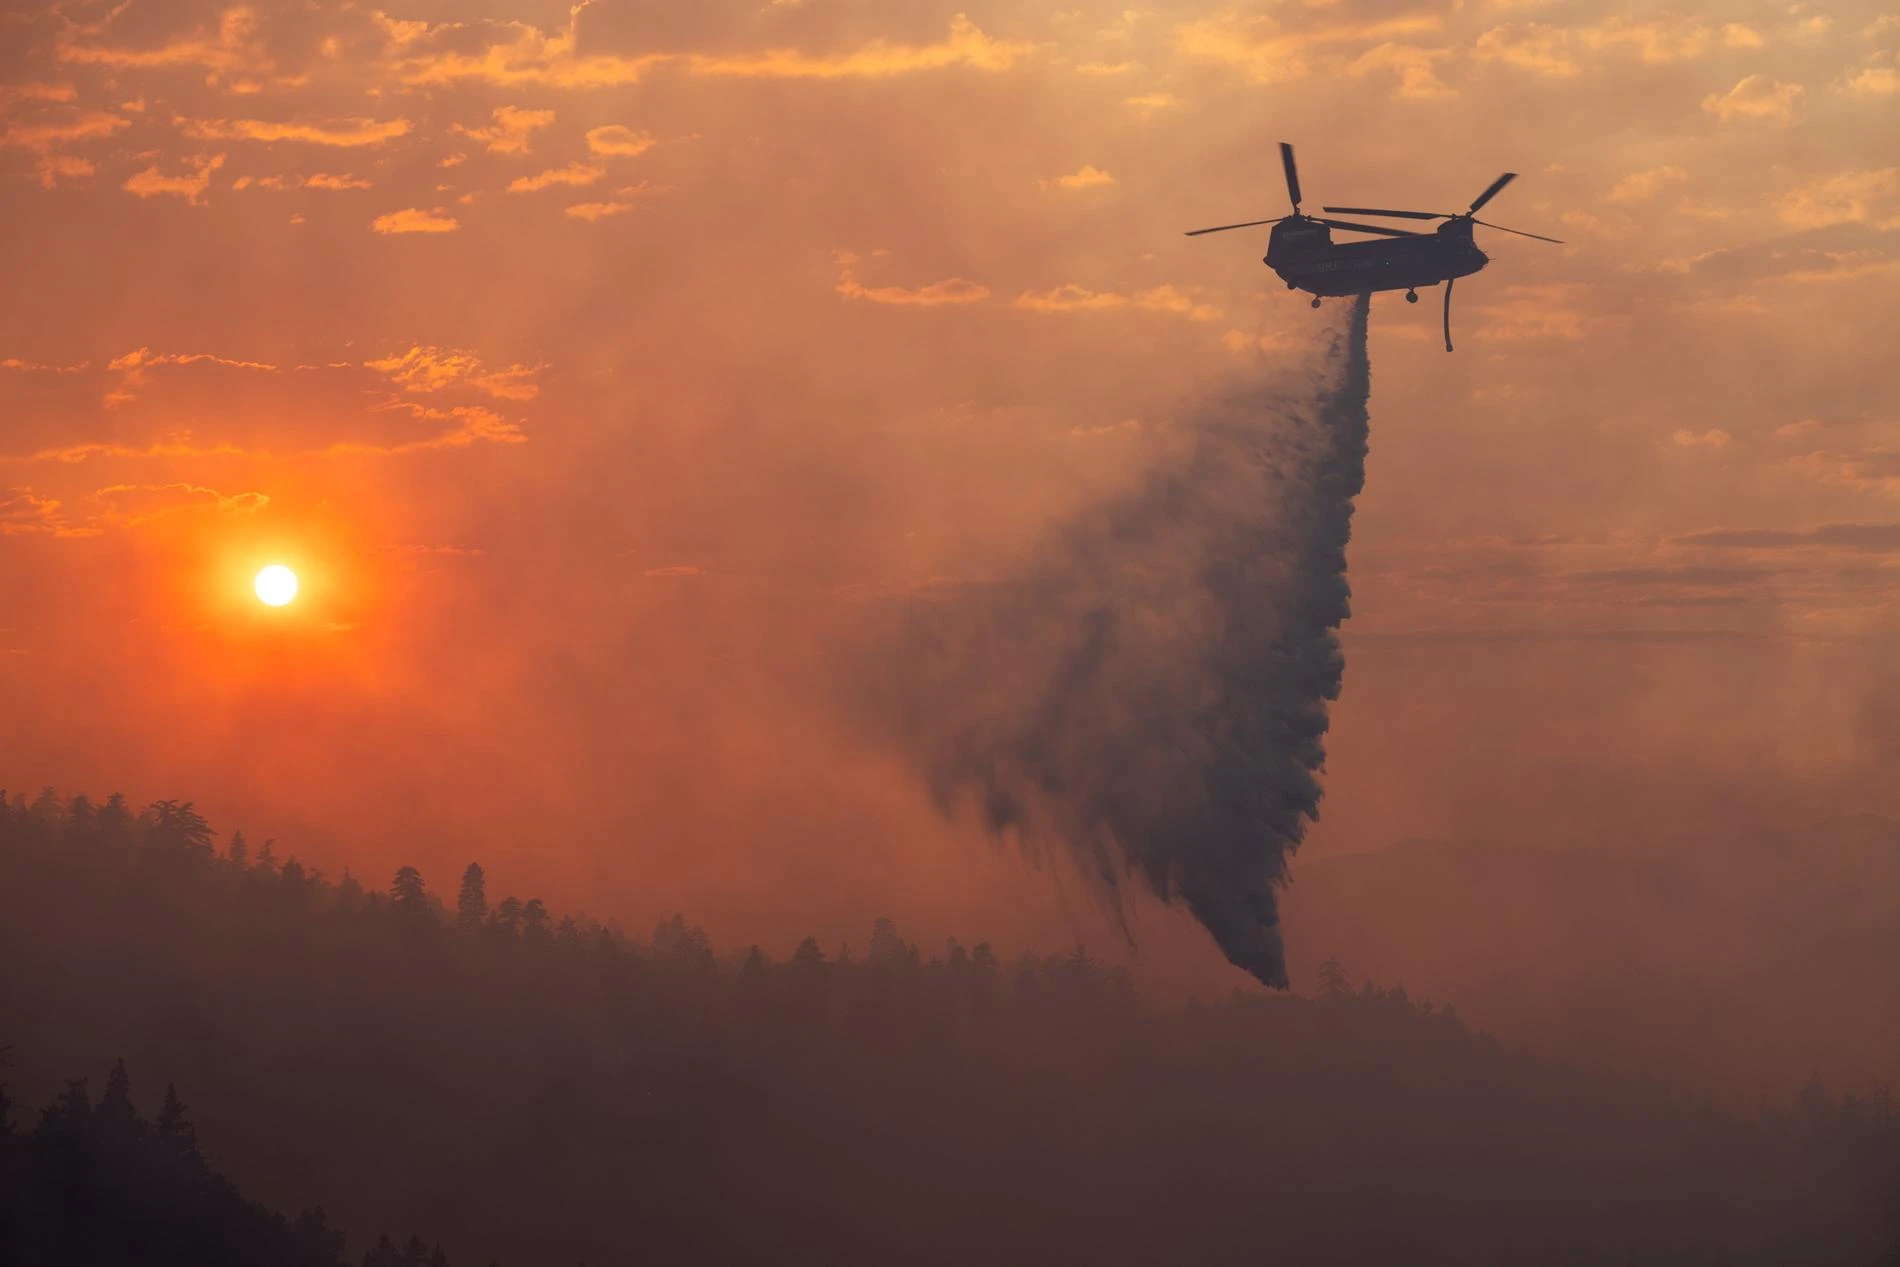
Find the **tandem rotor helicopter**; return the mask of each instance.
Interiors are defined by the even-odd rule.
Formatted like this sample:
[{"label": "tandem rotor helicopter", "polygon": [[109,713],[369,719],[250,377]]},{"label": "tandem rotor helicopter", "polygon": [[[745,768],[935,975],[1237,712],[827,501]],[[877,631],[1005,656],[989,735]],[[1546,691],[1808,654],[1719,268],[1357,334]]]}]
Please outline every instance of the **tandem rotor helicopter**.
[{"label": "tandem rotor helicopter", "polygon": [[[1188,236],[1273,224],[1264,261],[1292,288],[1313,293],[1312,307],[1319,308],[1321,296],[1347,296],[1383,290],[1404,290],[1409,303],[1417,303],[1416,287],[1445,283],[1444,323],[1446,351],[1452,351],[1449,318],[1452,282],[1484,268],[1489,258],[1473,243],[1474,224],[1561,245],[1562,241],[1477,220],[1475,215],[1517,175],[1504,172],[1462,213],[1432,213],[1402,210],[1327,206],[1322,210],[1333,213],[1444,221],[1430,233],[1309,216],[1300,212],[1301,192],[1293,147],[1282,141],[1280,148],[1293,212],[1288,216],[1190,231]],[[1330,229],[1379,235],[1384,239],[1333,243]]]}]

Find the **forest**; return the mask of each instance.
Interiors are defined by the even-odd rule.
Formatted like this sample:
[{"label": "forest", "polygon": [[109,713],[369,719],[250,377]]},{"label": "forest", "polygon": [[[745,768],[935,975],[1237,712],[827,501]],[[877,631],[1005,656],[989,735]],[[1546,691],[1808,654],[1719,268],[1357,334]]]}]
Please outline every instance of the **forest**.
[{"label": "forest", "polygon": [[[95,1104],[86,1078],[70,1079],[30,1130],[16,1130],[9,1098],[0,1088],[0,1261],[14,1267],[122,1263],[150,1264],[154,1267],[241,1267],[267,1263],[282,1267],[349,1267],[345,1234],[331,1226],[321,1205],[291,1220],[241,1196],[231,1182],[208,1166],[176,1086],[168,1086],[158,1116],[148,1121],[136,1109],[128,1070],[116,1061]],[[363,1253],[361,1267],[452,1267],[440,1246],[430,1247],[413,1233],[401,1248],[384,1233]]]},{"label": "forest", "polygon": [[[1355,985],[1332,963],[1312,997],[1246,994],[1180,1003],[1139,996],[1126,974],[1088,955],[1006,955],[985,944],[921,948],[881,918],[861,946],[720,947],[679,915],[639,937],[500,892],[477,863],[439,883],[403,863],[394,840],[388,881],[328,876],[270,842],[220,836],[189,802],[0,797],[0,1028],[13,1104],[51,1104],[37,1128],[8,1122],[5,1166],[80,1199],[125,1205],[110,1227],[133,1227],[180,1192],[234,1243],[281,1245],[270,1261],[337,1263],[346,1237],[371,1267],[424,1255],[521,1267],[654,1261],[841,1264],[990,1262],[1417,1264],[1900,1264],[1900,1123],[1885,1092],[1837,1094],[1815,1081],[1791,1102],[1740,1114],[1686,1089],[1594,1073],[1514,1049],[1396,986]],[[149,1124],[132,1109],[125,1070],[191,1096],[189,1129],[175,1093]],[[74,1076],[113,1069],[97,1105]],[[14,1209],[7,1235],[52,1234]],[[387,1228],[420,1229],[401,1249]]]}]

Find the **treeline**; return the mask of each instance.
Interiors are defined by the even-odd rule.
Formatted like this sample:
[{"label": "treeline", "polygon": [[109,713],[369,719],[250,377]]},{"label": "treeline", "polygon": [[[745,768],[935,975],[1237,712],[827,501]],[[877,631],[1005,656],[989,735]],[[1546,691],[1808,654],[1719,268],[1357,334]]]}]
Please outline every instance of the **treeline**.
[{"label": "treeline", "polygon": [[[230,1181],[207,1165],[183,1102],[169,1084],[157,1116],[149,1121],[138,1113],[124,1061],[116,1061],[95,1104],[85,1078],[69,1081],[29,1130],[17,1128],[5,1086],[0,1083],[0,1262],[13,1267],[291,1267],[350,1267],[344,1232],[333,1227],[321,1205],[291,1219],[241,1195]],[[445,1253],[413,1234],[401,1249],[386,1233],[361,1257],[361,1267],[452,1267]]]},{"label": "treeline", "polygon": [[1396,988],[1350,987],[1335,966],[1319,999],[1243,997],[1172,1010],[1138,999],[1126,976],[1083,953],[1003,958],[985,944],[925,950],[880,919],[859,953],[806,940],[782,960],[755,946],[723,952],[680,916],[639,938],[491,891],[476,865],[437,891],[393,849],[388,887],[326,877],[267,843],[224,843],[187,802],[131,807],[49,794],[0,800],[1,1021],[15,1037],[21,1079],[55,1092],[54,1071],[127,1060],[192,1089],[221,1165],[268,1206],[302,1209],[320,1198],[353,1235],[395,1225],[437,1229],[448,1254],[534,1266],[648,1260],[855,1264],[990,1261],[1416,1263],[1876,1263],[1896,1246],[1900,1137],[1885,1099],[1813,1091],[1799,1103],[1744,1121],[1680,1095],[1587,1078],[1510,1050]]}]

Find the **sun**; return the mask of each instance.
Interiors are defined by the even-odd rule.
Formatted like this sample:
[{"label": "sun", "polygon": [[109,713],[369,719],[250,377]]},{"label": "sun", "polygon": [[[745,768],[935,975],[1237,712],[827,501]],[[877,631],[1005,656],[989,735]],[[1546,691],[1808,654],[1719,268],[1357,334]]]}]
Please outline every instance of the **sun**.
[{"label": "sun", "polygon": [[282,565],[273,564],[262,569],[256,576],[254,584],[255,593],[261,602],[274,607],[280,607],[292,602],[298,591],[298,581],[296,576],[289,568]]}]

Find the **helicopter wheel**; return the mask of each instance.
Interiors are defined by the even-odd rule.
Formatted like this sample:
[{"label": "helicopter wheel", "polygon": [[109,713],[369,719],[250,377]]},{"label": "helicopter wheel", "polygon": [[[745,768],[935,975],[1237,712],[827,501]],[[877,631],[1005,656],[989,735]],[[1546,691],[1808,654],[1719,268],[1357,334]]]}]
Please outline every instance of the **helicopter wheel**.
[{"label": "helicopter wheel", "polygon": [[1418,296],[1415,290],[1408,290],[1405,296],[1407,303],[1418,303]]},{"label": "helicopter wheel", "polygon": [[1320,298],[1316,297],[1311,300],[1310,306],[1314,309],[1317,309],[1321,307],[1321,302]]}]

